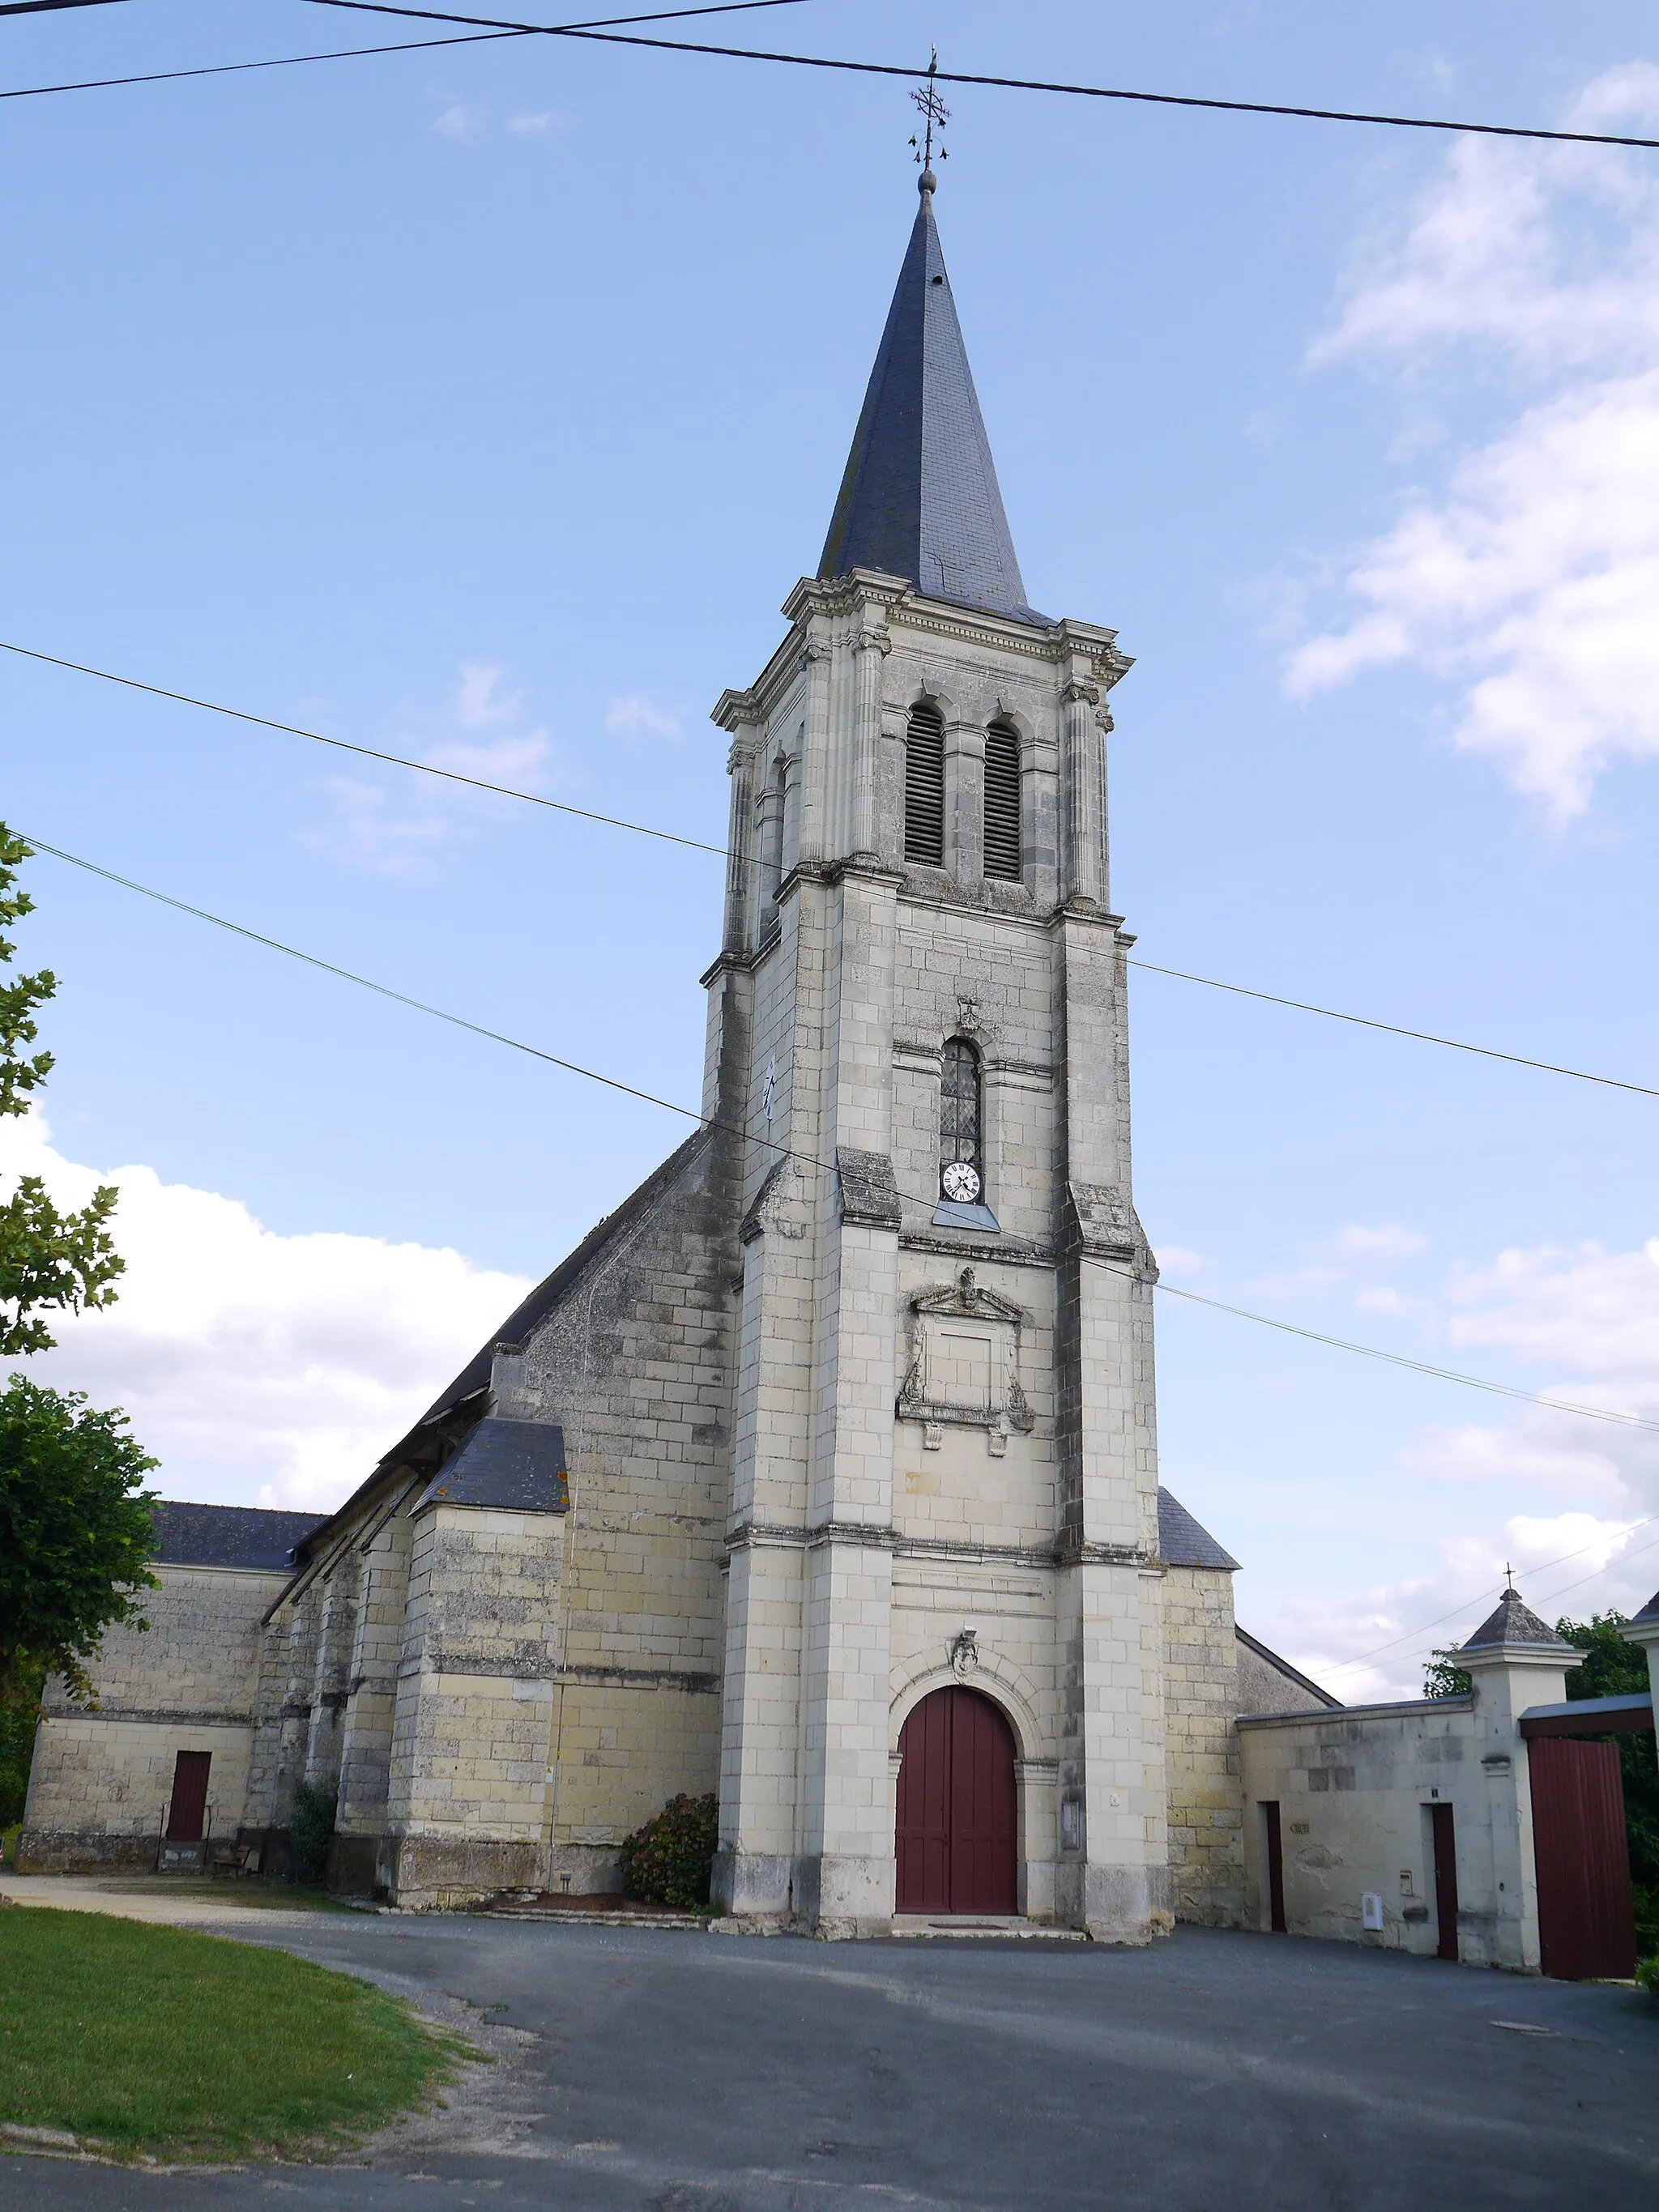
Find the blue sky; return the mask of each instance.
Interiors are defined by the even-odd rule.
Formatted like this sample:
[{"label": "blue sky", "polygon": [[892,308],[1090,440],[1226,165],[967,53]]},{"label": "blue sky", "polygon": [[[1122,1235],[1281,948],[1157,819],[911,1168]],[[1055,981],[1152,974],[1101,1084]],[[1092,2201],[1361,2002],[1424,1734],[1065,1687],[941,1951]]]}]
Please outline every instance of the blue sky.
[{"label": "blue sky", "polygon": [[[771,652],[787,591],[814,563],[915,204],[902,85],[732,62],[529,40],[4,104],[4,638],[721,842],[725,745],[706,713]],[[938,215],[1017,545],[1035,604],[1114,625],[1138,665],[1114,696],[1114,893],[1148,959],[1644,1081],[1659,1082],[1652,973],[1659,799],[1659,154],[1565,153],[1420,134],[958,90]],[[8,1140],[72,1188],[122,1167],[131,1277],[124,1306],[70,1331],[49,1371],[130,1405],[174,1496],[330,1504],[510,1303],[678,1140],[682,1124],[319,977],[42,858],[21,954],[58,971],[48,1126]],[[1139,1205],[1171,1284],[1516,1386],[1659,1419],[1655,1102],[1388,1040],[1139,974],[1133,999]],[[667,1097],[696,1100],[720,865],[0,656],[5,817],[88,859]],[[1472,1624],[1506,1557],[1545,1611],[1639,1601],[1659,1580],[1659,1467],[1654,1437],[1489,1400],[1166,1300],[1158,1347],[1164,1479],[1241,1559],[1240,1617],[1310,1665],[1335,1668],[1344,1693],[1412,1686],[1420,1650]],[[1380,17],[1310,6],[916,6],[816,0],[700,34],[826,52],[1015,75],[1659,134],[1659,54],[1646,9],[1406,3]],[[3,86],[374,42],[374,21],[293,0],[136,0],[0,27]]]}]

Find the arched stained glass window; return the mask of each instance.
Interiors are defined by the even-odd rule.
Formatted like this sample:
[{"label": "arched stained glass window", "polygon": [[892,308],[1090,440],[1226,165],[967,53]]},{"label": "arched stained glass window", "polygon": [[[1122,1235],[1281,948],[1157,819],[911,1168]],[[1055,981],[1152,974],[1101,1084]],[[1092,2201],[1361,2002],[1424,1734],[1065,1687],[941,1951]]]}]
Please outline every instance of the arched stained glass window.
[{"label": "arched stained glass window", "polygon": [[943,866],[945,794],[943,718],[937,706],[921,701],[910,709],[905,750],[904,855],[907,861],[933,866]]},{"label": "arched stained glass window", "polygon": [[981,1093],[980,1058],[975,1048],[966,1040],[954,1036],[945,1043],[942,1065],[940,1133],[940,1188],[943,1197],[952,1201],[974,1203],[981,1200],[984,1186],[981,1145]]},{"label": "arched stained glass window", "polygon": [[1018,732],[1005,723],[992,723],[987,730],[984,789],[984,875],[988,878],[1018,881],[1022,878],[1021,789],[1020,750]]}]

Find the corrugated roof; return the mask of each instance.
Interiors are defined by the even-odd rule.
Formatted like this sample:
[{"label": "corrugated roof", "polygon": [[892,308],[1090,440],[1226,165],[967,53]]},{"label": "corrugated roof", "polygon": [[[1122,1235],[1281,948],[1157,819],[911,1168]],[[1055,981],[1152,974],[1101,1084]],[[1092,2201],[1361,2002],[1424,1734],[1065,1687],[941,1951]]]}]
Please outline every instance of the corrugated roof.
[{"label": "corrugated roof", "polygon": [[283,1571],[292,1565],[295,1548],[323,1523],[325,1516],[307,1513],[221,1505],[164,1502],[153,1508],[157,1542],[155,1559],[160,1564],[212,1566],[253,1571]]},{"label": "corrugated roof", "polygon": [[905,578],[929,597],[1046,627],[1050,620],[1028,605],[934,222],[931,174],[924,179],[920,205],[858,422],[817,573],[827,580],[863,567]]},{"label": "corrugated roof", "polygon": [[1167,1565],[1236,1571],[1239,1565],[1180,1504],[1168,1490],[1160,1486],[1158,1493],[1159,1554]]}]

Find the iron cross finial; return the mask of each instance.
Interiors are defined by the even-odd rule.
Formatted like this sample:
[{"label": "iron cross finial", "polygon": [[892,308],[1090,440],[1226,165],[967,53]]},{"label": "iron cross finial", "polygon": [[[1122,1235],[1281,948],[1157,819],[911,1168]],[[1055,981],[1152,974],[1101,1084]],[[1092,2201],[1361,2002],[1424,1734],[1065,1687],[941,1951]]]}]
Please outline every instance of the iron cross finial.
[{"label": "iron cross finial", "polygon": [[933,190],[933,133],[937,125],[941,136],[939,160],[949,158],[941,139],[950,112],[939,94],[936,88],[937,52],[935,47],[932,50],[927,84],[914,89],[910,96],[924,118],[925,130],[921,138],[914,135],[909,141],[916,161],[922,169],[921,190]]},{"label": "iron cross finial", "polygon": [[1506,1589],[1513,1589],[1513,1571],[1511,1565],[1506,1561],[1505,1571],[1506,1583]]}]

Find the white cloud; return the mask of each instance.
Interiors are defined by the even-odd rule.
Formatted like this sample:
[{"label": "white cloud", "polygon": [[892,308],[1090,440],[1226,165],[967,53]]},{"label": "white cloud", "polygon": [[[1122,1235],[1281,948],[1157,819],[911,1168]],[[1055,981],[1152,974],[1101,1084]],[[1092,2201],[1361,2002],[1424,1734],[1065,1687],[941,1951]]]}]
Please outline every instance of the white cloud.
[{"label": "white cloud", "polygon": [[[1384,252],[1310,358],[1320,365],[1347,359],[1403,370],[1419,398],[1434,366],[1455,362],[1504,370],[1533,386],[1527,402],[1504,428],[1456,460],[1443,489],[1410,494],[1401,521],[1350,559],[1344,582],[1355,612],[1290,655],[1286,684],[1301,697],[1386,664],[1415,663],[1453,685],[1460,696],[1453,740],[1492,759],[1514,786],[1563,823],[1588,806],[1597,776],[1617,759],[1659,756],[1659,174],[1610,149],[1520,147],[1460,141],[1403,240]],[[1640,64],[1607,73],[1585,90],[1572,120],[1588,128],[1659,115],[1659,69]]]},{"label": "white cloud", "polygon": [[647,737],[667,740],[678,738],[682,729],[679,716],[641,695],[631,695],[612,700],[606,713],[605,726],[610,733],[632,738]]},{"label": "white cloud", "polygon": [[507,127],[510,132],[524,135],[539,135],[547,133],[558,119],[551,111],[539,113],[527,113],[508,118]]},{"label": "white cloud", "polygon": [[1344,1228],[1331,1242],[1331,1249],[1338,1255],[1358,1261],[1407,1258],[1425,1251],[1430,1241],[1426,1235],[1396,1224],[1383,1224],[1374,1227],[1355,1224]]},{"label": "white cloud", "polygon": [[1213,1262],[1203,1255],[1178,1245],[1162,1245],[1154,1257],[1162,1275],[1170,1278],[1191,1279],[1200,1276],[1212,1267]]},{"label": "white cloud", "polygon": [[135,1436],[162,1462],[154,1482],[165,1496],[325,1510],[346,1497],[527,1292],[526,1279],[479,1267],[455,1251],[330,1232],[284,1236],[266,1230],[239,1201],[182,1184],[166,1184],[146,1165],[96,1170],[63,1158],[40,1116],[0,1122],[0,1190],[25,1171],[40,1174],[60,1204],[82,1205],[99,1181],[119,1187],[115,1237],[128,1266],[113,1308],[52,1323],[58,1348],[16,1365],[55,1387],[85,1389],[95,1405],[120,1404],[131,1416]]},{"label": "white cloud", "polygon": [[1421,1695],[1423,1665],[1433,1650],[1450,1648],[1474,1631],[1495,1607],[1507,1569],[1512,1569],[1522,1598],[1546,1619],[1583,1618],[1592,1612],[1636,1611],[1659,1580],[1659,1533],[1652,1523],[1632,1528],[1632,1517],[1604,1518],[1581,1510],[1547,1516],[1515,1515],[1492,1537],[1462,1537],[1442,1544],[1440,1565],[1431,1576],[1370,1588],[1360,1593],[1294,1601],[1270,1620],[1250,1624],[1297,1665],[1347,1704]]},{"label": "white cloud", "polygon": [[[389,769],[386,781],[350,775],[328,778],[321,786],[333,805],[333,818],[326,829],[307,833],[307,842],[381,873],[405,876],[427,872],[438,848],[451,836],[499,814],[511,801],[458,785]],[[502,690],[502,670],[488,663],[464,665],[448,711],[451,733],[434,740],[394,739],[385,748],[477,781],[536,792],[571,782],[544,727],[525,727],[525,694]]]},{"label": "white cloud", "polygon": [[471,103],[456,103],[445,109],[434,118],[432,127],[435,133],[464,143],[475,137],[486,121],[486,110],[480,105]]}]

